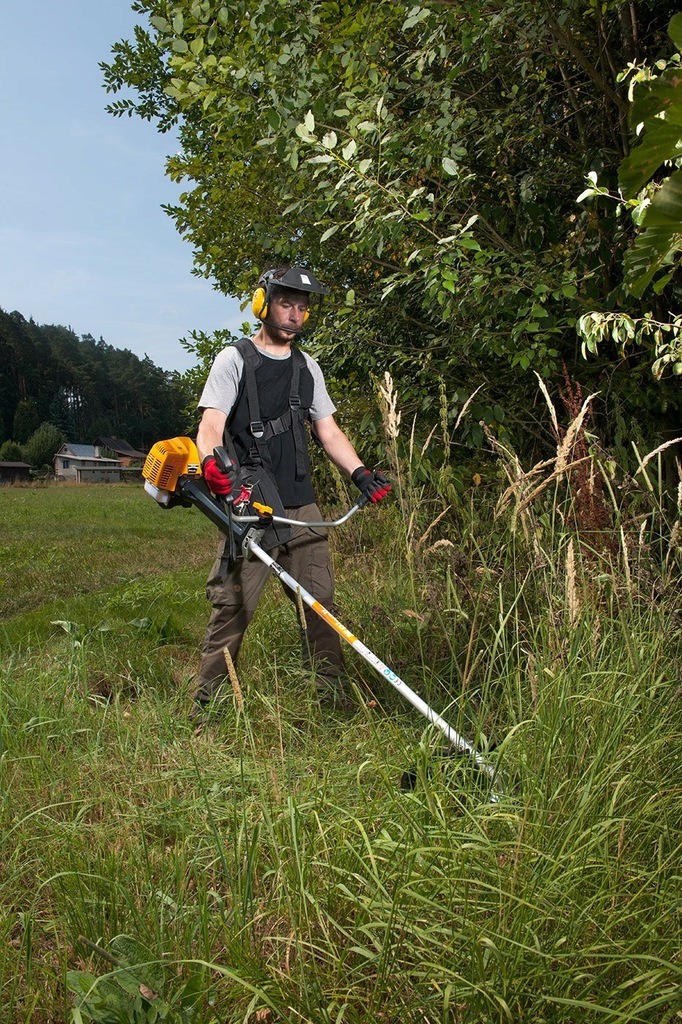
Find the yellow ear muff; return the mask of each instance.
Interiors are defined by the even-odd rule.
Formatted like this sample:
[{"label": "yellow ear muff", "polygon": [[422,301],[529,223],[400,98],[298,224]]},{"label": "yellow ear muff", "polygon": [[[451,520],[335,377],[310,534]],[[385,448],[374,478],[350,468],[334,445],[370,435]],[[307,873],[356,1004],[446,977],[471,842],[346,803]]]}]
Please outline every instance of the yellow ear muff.
[{"label": "yellow ear muff", "polygon": [[253,314],[255,315],[257,319],[265,319],[268,313],[266,290],[262,287],[257,287],[253,295],[251,306]]},{"label": "yellow ear muff", "polygon": [[[261,320],[265,320],[268,314],[269,310],[267,299],[266,289],[262,287],[258,287],[255,291],[252,298],[251,307],[253,313],[256,318]],[[308,319],[310,314],[309,310],[306,310],[303,319],[304,325]]]}]

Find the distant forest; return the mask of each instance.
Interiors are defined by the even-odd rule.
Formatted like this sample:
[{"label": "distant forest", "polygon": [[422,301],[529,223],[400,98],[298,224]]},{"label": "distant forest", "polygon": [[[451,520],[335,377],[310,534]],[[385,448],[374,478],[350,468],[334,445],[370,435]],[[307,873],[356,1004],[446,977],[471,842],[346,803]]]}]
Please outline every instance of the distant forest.
[{"label": "distant forest", "polygon": [[127,349],[118,349],[87,334],[79,337],[68,327],[52,325],[39,325],[15,311],[9,313],[0,309],[0,443],[11,441],[23,446],[41,425],[48,423],[57,428],[69,442],[92,444],[98,436],[115,436],[126,440],[134,447],[145,452],[157,440],[187,432],[186,410],[191,398],[180,374],[159,368],[147,357],[141,359]]}]

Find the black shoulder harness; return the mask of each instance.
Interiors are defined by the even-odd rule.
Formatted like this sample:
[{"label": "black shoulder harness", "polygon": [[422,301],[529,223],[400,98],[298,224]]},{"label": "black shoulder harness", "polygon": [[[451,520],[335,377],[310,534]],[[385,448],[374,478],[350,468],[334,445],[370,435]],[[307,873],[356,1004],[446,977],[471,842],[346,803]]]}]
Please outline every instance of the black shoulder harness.
[{"label": "black shoulder harness", "polygon": [[289,408],[286,413],[276,419],[263,422],[261,419],[255,371],[261,364],[262,358],[253,342],[249,338],[243,337],[235,344],[244,361],[244,379],[249,417],[249,430],[251,445],[248,458],[251,463],[272,467],[271,459],[267,444],[268,439],[289,430],[293,431],[296,456],[296,479],[301,480],[305,477],[306,465],[303,437],[298,427],[299,422],[308,419],[310,410],[301,406],[299,390],[301,368],[305,368],[305,358],[297,348],[291,348],[292,374],[289,401]]}]

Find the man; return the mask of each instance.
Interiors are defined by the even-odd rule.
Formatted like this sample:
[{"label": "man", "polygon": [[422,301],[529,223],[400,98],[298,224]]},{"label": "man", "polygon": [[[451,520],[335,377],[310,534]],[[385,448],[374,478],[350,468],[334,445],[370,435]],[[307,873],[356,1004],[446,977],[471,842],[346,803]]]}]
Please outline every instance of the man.
[{"label": "man", "polygon": [[[303,522],[321,520],[311,483],[306,420],[330,460],[375,503],[392,489],[384,474],[367,469],[334,418],[335,407],[328,394],[318,363],[292,345],[308,318],[311,295],[329,291],[305,268],[294,266],[266,271],[259,279],[251,307],[261,326],[255,335],[223,350],[216,358],[199,401],[201,418],[196,439],[205,480],[215,496],[234,496],[236,473],[225,469],[214,457],[214,448],[224,445],[242,467],[260,467],[275,484],[287,518]],[[228,541],[222,540],[207,585],[207,596],[212,606],[194,699],[198,717],[226,678],[225,646],[236,663],[241,643],[270,572],[258,559],[246,561],[242,557],[227,566]],[[325,531],[319,528],[295,529],[271,551],[272,556],[325,607],[332,605],[334,584]],[[341,681],[343,664],[339,636],[306,605],[303,662],[314,671],[320,699],[345,704]],[[285,593],[295,602],[295,596],[285,587]]]}]

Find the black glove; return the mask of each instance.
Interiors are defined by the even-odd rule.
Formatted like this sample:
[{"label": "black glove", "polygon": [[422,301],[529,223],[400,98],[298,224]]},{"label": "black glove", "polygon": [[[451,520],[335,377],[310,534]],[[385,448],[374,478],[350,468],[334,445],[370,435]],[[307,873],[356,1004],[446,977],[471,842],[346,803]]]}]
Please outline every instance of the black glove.
[{"label": "black glove", "polygon": [[232,462],[227,468],[219,464],[214,455],[210,455],[205,457],[202,463],[202,474],[212,493],[218,496],[225,497],[231,494],[236,481],[236,468]]},{"label": "black glove", "polygon": [[364,466],[360,466],[351,474],[351,479],[361,492],[374,503],[381,501],[392,489],[392,486],[388,479],[380,471],[371,471]]}]

